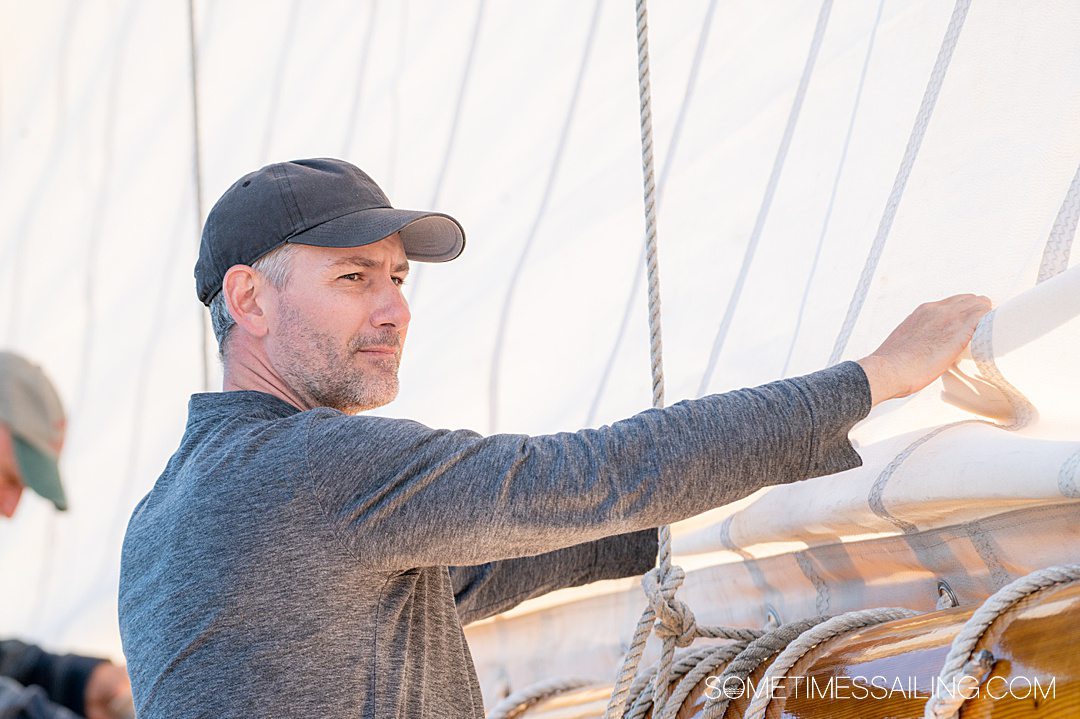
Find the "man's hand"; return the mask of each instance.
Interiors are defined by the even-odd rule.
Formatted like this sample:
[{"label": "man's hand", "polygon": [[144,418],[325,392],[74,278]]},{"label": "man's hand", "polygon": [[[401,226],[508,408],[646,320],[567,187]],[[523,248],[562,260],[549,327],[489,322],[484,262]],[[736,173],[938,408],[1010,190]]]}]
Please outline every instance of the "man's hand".
[{"label": "man's hand", "polygon": [[87,682],[85,692],[85,715],[87,719],[122,719],[135,716],[132,705],[130,681],[124,667],[105,661],[94,667]]},{"label": "man's hand", "polygon": [[898,326],[874,353],[858,361],[863,368],[869,380],[873,405],[889,399],[907,396],[924,388],[944,373],[968,344],[979,321],[991,308],[991,302],[987,297],[970,294],[964,294],[921,305]]}]

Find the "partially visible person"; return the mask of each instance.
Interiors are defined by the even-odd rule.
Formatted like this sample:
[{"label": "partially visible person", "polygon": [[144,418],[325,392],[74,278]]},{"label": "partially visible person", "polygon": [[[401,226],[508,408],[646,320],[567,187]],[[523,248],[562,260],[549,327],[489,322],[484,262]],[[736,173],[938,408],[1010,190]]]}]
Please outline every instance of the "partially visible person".
[{"label": "partially visible person", "polygon": [[[63,407],[57,392],[40,367],[12,352],[0,351],[0,516],[12,519],[26,487],[52,503],[58,511],[66,511],[68,504],[58,466],[66,425]],[[20,640],[0,640],[0,719],[70,719],[81,716],[91,719],[118,719],[132,715],[130,683],[125,669],[105,659],[67,654],[52,654]]]}]

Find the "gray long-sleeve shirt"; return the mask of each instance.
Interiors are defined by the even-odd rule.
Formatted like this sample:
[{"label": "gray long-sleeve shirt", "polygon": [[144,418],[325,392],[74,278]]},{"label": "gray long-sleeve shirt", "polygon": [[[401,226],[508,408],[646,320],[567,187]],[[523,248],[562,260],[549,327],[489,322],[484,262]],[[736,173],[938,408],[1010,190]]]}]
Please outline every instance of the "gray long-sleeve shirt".
[{"label": "gray long-sleeve shirt", "polygon": [[655,557],[655,528],[745,496],[763,486],[841,471],[861,463],[846,434],[870,409],[868,380],[857,363],[846,362],[818,373],[651,410],[600,429],[534,437],[430,429],[413,421],[343,414],[325,407],[303,412],[267,394],[247,391],[194,395],[182,442],[150,493],[136,506],[124,541],[119,602],[121,632],[139,719],[250,717],[482,718],[484,706],[460,621],[476,619],[557,587],[646,571]]}]

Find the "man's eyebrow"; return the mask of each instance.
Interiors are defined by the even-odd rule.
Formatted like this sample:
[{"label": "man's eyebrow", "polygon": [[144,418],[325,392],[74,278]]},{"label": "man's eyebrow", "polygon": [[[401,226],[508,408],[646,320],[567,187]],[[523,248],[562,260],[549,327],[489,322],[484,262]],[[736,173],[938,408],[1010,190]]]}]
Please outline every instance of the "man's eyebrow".
[{"label": "man's eyebrow", "polygon": [[[330,263],[327,267],[353,266],[357,266],[369,269],[380,269],[383,263],[364,256],[349,256],[337,259]],[[405,273],[409,272],[410,268],[408,261],[406,260],[393,267],[391,271],[395,273]]]}]

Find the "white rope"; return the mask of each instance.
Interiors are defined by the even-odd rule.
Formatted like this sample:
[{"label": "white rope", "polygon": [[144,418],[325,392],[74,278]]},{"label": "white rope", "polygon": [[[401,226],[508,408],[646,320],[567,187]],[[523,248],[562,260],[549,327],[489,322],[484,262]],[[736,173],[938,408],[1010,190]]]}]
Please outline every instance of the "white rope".
[{"label": "white rope", "polygon": [[860,313],[881,256],[913,166],[919,152],[970,5],[972,0],[957,0],[928,82],[918,113],[874,239],[855,292],[829,360],[830,365],[836,363],[842,356]]},{"label": "white rope", "polygon": [[902,608],[876,608],[849,612],[829,619],[807,630],[787,646],[768,667],[744,715],[744,719],[764,719],[767,707],[772,697],[768,688],[775,685],[778,680],[782,679],[795,663],[817,645],[842,634],[861,628],[916,615],[914,611]]},{"label": "white rope", "polygon": [[596,0],[593,10],[575,82],[565,117],[562,124],[558,141],[548,173],[540,203],[508,282],[505,296],[501,306],[492,355],[489,376],[489,433],[498,432],[499,417],[500,383],[503,356],[509,329],[509,322],[520,278],[525,270],[527,260],[545,218],[556,184],[569,141],[570,136],[599,28],[603,0]]},{"label": "white rope", "polygon": [[745,647],[746,643],[702,646],[678,656],[673,664],[668,681],[676,684],[669,697],[666,706],[659,711],[654,709],[653,701],[655,676],[657,665],[653,665],[641,675],[649,678],[649,682],[635,682],[635,687],[631,691],[630,696],[634,701],[623,719],[643,719],[647,716],[659,718],[676,715],[683,702],[695,686],[706,676],[728,661]]},{"label": "white rope", "polygon": [[747,277],[769,214],[773,198],[777,189],[808,87],[820,49],[831,12],[832,0],[824,0],[820,10],[810,48],[774,161],[759,210],[746,247],[739,271],[712,346],[708,360],[698,388],[699,396],[706,393],[740,300]]},{"label": "white rope", "polygon": [[[433,209],[438,208],[452,158],[457,147],[457,140],[465,102],[470,84],[486,8],[486,0],[479,0],[472,29],[471,36],[459,83],[449,132],[443,148],[441,164],[427,206]],[[408,285],[409,289],[408,300],[411,305],[416,305],[423,279],[426,275],[425,267],[427,263],[417,262],[411,271]],[[401,69],[398,70],[398,80],[394,86],[396,104],[396,94],[400,85]],[[399,68],[404,68],[405,54],[400,50]],[[407,3],[401,3],[403,13],[407,13]],[[399,128],[394,127],[395,134]]]},{"label": "white rope", "polygon": [[[657,243],[650,81],[649,68],[647,8],[645,0],[636,0],[640,131],[644,194],[646,271],[648,282],[648,320],[650,331],[650,356],[654,407],[661,408],[664,402]],[[628,695],[656,615],[651,602],[643,613],[617,676],[609,702],[603,719],[622,719],[625,712]],[[643,577],[643,585],[651,575],[655,583],[657,569],[668,575],[670,567],[670,529],[665,525],[658,530],[658,566]],[[665,652],[657,666],[657,673],[654,679],[654,704],[662,704],[655,699],[666,692],[671,658]],[[674,583],[669,594],[673,595],[679,583]]]},{"label": "white rope", "polygon": [[996,308],[982,318],[976,328],[970,344],[970,353],[981,375],[1004,395],[1012,411],[1012,421],[1002,427],[1012,431],[1023,428],[1035,420],[1038,415],[1036,408],[1020,391],[1005,379],[995,362],[993,348],[993,328]]},{"label": "white rope", "polygon": [[487,719],[513,719],[520,716],[528,709],[534,705],[550,697],[571,691],[591,686],[596,686],[596,682],[580,679],[565,679],[560,678],[541,681],[511,694],[499,702],[487,715]]},{"label": "white rope", "polygon": [[745,642],[725,645],[709,647],[710,651],[688,672],[687,671],[671,693],[662,709],[658,711],[653,710],[653,717],[660,719],[676,719],[680,709],[693,690],[702,680],[711,675],[722,665],[726,664],[745,647]]},{"label": "white rope", "polygon": [[[655,619],[655,631],[663,643],[654,679],[653,705],[660,708],[666,705],[675,648],[689,645],[696,637],[725,638],[748,642],[763,633],[757,630],[698,626],[693,613],[686,604],[676,599],[675,595],[685,576],[681,568],[672,564],[670,527],[663,526],[658,529],[658,565],[643,576],[642,583],[649,604],[642,614],[617,677],[604,715],[604,719],[622,719],[626,713],[630,690]],[[637,0],[637,34],[640,124],[645,224],[645,242],[650,338],[650,352],[654,408],[664,407],[664,384],[656,216],[656,191],[654,168],[646,0]]]},{"label": "white rope", "polygon": [[1071,249],[1080,219],[1080,166],[1078,166],[1056,218],[1044,249],[1036,283],[1040,283],[1062,272],[1068,268]]},{"label": "white rope", "polygon": [[[712,23],[717,0],[710,0],[699,31],[696,47],[672,133],[667,149],[657,185],[656,200],[657,208],[661,204],[667,180],[678,152],[682,131],[694,94]],[[640,255],[634,266],[635,270],[616,336],[603,371],[600,376],[584,425],[589,427],[593,425],[627,331],[643,274],[640,270],[644,267],[646,249],[643,243]]]},{"label": "white rope", "polygon": [[849,119],[838,163],[833,178],[833,182],[812,261],[804,286],[795,325],[783,367],[779,376],[787,377],[793,354],[800,335],[811,289],[816,278],[825,241],[827,236],[847,158],[871,60],[878,29],[881,23],[884,0],[879,0],[876,16],[872,25]]},{"label": "white rope", "polygon": [[[198,47],[196,35],[194,0],[188,0],[188,22],[189,38],[192,136],[192,165],[195,219],[195,245],[197,249],[201,241],[201,236],[203,221],[203,190],[201,152],[202,148],[200,126],[198,67]],[[201,375],[203,391],[210,392],[210,378],[209,359],[211,330],[208,311],[200,307],[199,311]]]},{"label": "white rope", "polygon": [[993,594],[974,613],[954,639],[934,686],[934,690],[924,709],[924,719],[955,719],[963,702],[972,695],[992,668],[993,656],[985,650],[972,656],[975,646],[988,628],[1001,614],[1032,593],[1054,585],[1080,580],[1080,563],[1051,567],[1033,572],[1010,583]]},{"label": "white rope", "polygon": [[779,625],[750,643],[733,659],[729,662],[713,687],[716,693],[708,696],[703,708],[702,719],[721,719],[735,695],[735,688],[741,690],[746,687],[749,675],[768,659],[784,649],[802,633],[829,618],[820,616]]}]

